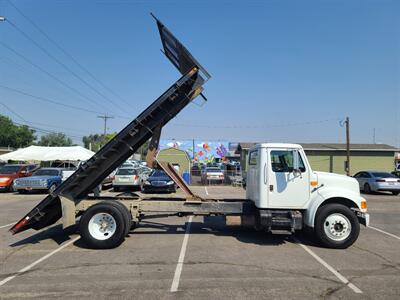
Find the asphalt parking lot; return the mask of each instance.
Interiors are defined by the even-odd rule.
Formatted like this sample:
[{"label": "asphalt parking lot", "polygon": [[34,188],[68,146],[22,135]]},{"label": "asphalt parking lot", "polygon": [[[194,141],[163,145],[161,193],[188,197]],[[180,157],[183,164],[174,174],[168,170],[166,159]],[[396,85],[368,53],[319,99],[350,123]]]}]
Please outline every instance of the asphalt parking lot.
[{"label": "asphalt parking lot", "polygon": [[[39,201],[43,199],[44,195],[18,195],[3,192],[0,196],[0,299],[36,298],[47,299],[63,298],[68,299],[85,297],[98,299],[121,298],[133,299],[220,298],[249,299],[272,298],[368,298],[398,299],[400,290],[400,196],[384,195],[367,195],[372,228],[362,228],[358,241],[351,247],[345,250],[324,249],[315,244],[310,236],[300,233],[294,237],[268,234],[242,229],[225,227],[220,217],[182,217],[159,218],[145,221],[136,228],[119,248],[110,250],[91,250],[85,248],[76,232],[63,232],[58,224],[39,232],[29,230],[13,237],[7,229]],[[244,191],[239,188],[210,186],[206,188],[195,186],[195,191],[203,197],[218,198],[244,198]]]}]

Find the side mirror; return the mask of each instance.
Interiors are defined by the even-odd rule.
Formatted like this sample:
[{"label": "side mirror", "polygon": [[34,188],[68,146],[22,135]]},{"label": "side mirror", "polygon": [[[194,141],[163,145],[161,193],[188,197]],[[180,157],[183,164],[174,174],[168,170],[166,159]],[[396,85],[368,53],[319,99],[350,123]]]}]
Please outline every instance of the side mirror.
[{"label": "side mirror", "polygon": [[296,174],[300,174],[301,176],[300,164],[299,160],[300,162],[299,154],[298,150],[293,150],[293,173]]}]

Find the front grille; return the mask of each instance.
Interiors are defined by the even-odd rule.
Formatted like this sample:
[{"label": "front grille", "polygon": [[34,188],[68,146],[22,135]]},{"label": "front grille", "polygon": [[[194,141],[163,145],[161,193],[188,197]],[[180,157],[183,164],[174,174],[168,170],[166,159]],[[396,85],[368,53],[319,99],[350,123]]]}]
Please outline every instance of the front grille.
[{"label": "front grille", "polygon": [[154,186],[163,186],[167,184],[167,182],[165,181],[153,181],[152,184]]},{"label": "front grille", "polygon": [[18,186],[28,187],[41,186],[42,186],[40,180],[23,180],[18,182]]}]

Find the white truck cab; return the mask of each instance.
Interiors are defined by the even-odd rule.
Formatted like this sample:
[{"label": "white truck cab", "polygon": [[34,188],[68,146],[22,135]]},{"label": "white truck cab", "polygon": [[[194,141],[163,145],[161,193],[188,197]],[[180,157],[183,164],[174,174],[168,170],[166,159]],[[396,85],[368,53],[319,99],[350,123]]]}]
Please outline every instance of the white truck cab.
[{"label": "white truck cab", "polygon": [[[301,146],[296,144],[272,143],[262,143],[255,146],[249,150],[246,192],[246,198],[252,201],[260,212],[261,221],[264,215],[267,223],[271,223],[272,229],[274,225],[274,214],[279,222],[283,215],[291,213],[293,219],[297,215],[297,223],[302,222],[294,229],[300,229],[304,226],[312,228],[321,242],[327,246],[337,248],[345,248],[351,245],[357,239],[359,232],[359,222],[368,227],[369,218],[366,201],[360,194],[358,182],[354,179],[347,176],[329,173],[313,171]],[[273,220],[268,222],[268,218]]]}]

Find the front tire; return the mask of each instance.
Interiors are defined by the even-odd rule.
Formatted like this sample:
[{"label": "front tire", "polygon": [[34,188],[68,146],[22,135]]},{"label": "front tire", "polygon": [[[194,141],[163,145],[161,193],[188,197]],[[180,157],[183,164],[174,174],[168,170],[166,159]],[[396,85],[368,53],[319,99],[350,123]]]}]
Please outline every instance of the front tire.
[{"label": "front tire", "polygon": [[319,208],[317,212],[315,224],[315,231],[317,239],[327,248],[344,249],[352,245],[357,239],[359,234],[360,228],[359,222],[355,214],[351,210],[351,209],[341,204],[328,204]]},{"label": "front tire", "polygon": [[371,188],[369,184],[367,182],[364,186],[364,193],[366,194],[370,194],[371,192]]},{"label": "front tire", "polygon": [[124,240],[126,229],[125,217],[119,208],[114,204],[105,202],[101,202],[90,207],[83,215],[80,222],[80,234],[83,240],[90,248],[97,249],[109,249],[118,247]]},{"label": "front tire", "polygon": [[394,191],[391,193],[395,196],[399,195],[400,192],[396,191]]}]

